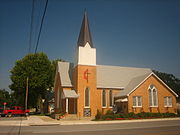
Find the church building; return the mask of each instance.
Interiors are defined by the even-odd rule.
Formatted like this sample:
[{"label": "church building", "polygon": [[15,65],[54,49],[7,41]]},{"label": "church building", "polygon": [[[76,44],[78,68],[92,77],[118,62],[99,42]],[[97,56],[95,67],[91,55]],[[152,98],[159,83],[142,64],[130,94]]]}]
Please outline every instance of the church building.
[{"label": "church building", "polygon": [[112,110],[115,104],[119,113],[127,113],[132,112],[136,113],[143,112],[156,112],[163,113],[167,112],[172,113],[176,113],[176,98],[178,95],[169,87],[157,76],[153,73],[151,69],[145,68],[124,67],[118,66],[101,65],[97,65],[96,60],[96,49],[93,43],[90,30],[87,14],[85,12],[83,19],[76,48],[76,54],[74,63],[66,62],[58,62],[56,71],[54,87],[55,93],[55,115],[62,113],[64,113],[66,117],[73,115],[80,119],[86,117],[93,118],[97,114],[97,110],[103,113],[107,113],[107,110]]}]

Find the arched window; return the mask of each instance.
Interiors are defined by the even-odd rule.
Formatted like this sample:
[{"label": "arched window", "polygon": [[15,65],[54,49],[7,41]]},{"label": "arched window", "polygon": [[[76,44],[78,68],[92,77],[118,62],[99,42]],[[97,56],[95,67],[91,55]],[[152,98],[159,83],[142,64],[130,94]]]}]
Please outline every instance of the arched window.
[{"label": "arched window", "polygon": [[157,94],[157,90],[154,85],[150,85],[149,88],[148,93],[149,91],[149,106],[153,107],[157,107],[158,105],[158,99]]},{"label": "arched window", "polygon": [[87,88],[85,90],[85,107],[90,107],[90,90],[91,89]]},{"label": "arched window", "polygon": [[104,89],[102,92],[102,107],[106,107],[106,91]]},{"label": "arched window", "polygon": [[112,90],[109,90],[109,107],[112,107],[113,105],[113,99],[112,94]]}]

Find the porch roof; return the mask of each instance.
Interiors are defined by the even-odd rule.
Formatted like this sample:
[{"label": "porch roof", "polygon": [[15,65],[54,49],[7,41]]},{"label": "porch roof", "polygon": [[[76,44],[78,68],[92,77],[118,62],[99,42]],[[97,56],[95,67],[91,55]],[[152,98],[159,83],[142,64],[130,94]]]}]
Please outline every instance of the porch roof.
[{"label": "porch roof", "polygon": [[80,96],[74,91],[76,90],[63,90],[63,98],[78,98]]},{"label": "porch roof", "polygon": [[122,98],[118,99],[115,101],[116,103],[121,102],[127,102],[129,100],[126,98]]}]

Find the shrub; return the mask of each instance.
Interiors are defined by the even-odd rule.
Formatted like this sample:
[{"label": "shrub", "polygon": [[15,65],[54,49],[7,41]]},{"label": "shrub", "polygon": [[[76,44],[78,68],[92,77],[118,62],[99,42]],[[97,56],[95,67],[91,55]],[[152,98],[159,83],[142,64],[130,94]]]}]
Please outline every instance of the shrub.
[{"label": "shrub", "polygon": [[139,116],[135,114],[136,113],[131,112],[129,114],[128,112],[127,118],[137,118]]},{"label": "shrub", "polygon": [[162,117],[166,118],[171,117],[176,117],[177,115],[173,113],[164,113],[163,112]]},{"label": "shrub", "polygon": [[95,117],[96,120],[115,120],[130,119],[136,119],[149,118],[147,119],[151,118],[149,119],[154,118],[162,118],[175,117],[179,116],[179,115],[172,113],[157,113],[143,112],[136,114],[132,112],[130,113],[125,114],[123,113],[113,114],[112,111],[109,110],[105,115],[101,115],[103,114],[98,110],[97,109],[97,113]]},{"label": "shrub", "polygon": [[113,115],[102,115],[102,120],[106,120],[109,119],[107,120],[111,119],[111,120],[115,119],[115,116]]},{"label": "shrub", "polygon": [[114,115],[113,111],[109,110],[107,110],[106,115]]},{"label": "shrub", "polygon": [[102,118],[102,114],[99,110],[98,108],[97,113],[95,117],[95,120],[100,120]]}]

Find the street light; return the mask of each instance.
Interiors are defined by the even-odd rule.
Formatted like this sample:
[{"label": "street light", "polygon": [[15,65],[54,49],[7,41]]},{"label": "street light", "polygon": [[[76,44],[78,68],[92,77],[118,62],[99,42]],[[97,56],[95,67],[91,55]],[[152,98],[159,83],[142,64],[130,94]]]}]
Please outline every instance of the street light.
[{"label": "street light", "polygon": [[44,105],[45,99],[42,99],[42,114],[44,114]]}]

